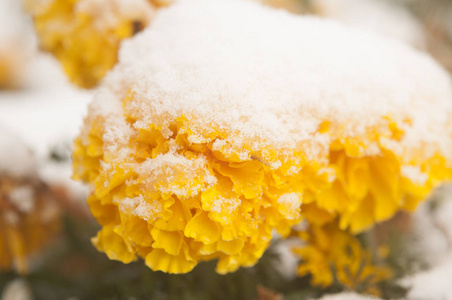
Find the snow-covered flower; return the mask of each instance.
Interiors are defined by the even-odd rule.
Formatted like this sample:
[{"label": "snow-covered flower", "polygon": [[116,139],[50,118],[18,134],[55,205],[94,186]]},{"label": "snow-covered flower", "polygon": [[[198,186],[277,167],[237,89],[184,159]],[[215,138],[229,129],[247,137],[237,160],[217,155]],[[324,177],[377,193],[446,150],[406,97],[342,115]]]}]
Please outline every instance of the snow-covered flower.
[{"label": "snow-covered flower", "polygon": [[35,27],[38,35],[41,48],[53,54],[60,60],[65,71],[72,82],[82,87],[89,88],[95,86],[114,65],[117,60],[117,52],[121,41],[132,36],[146,26],[158,6],[165,5],[162,1],[132,0],[50,0],[24,0],[28,10],[32,14]]},{"label": "snow-covered flower", "polygon": [[31,153],[18,137],[3,129],[0,132],[0,261],[0,271],[15,269],[21,274],[27,271],[27,257],[41,249],[58,232],[60,224],[59,220],[60,210],[55,198],[44,183],[37,176],[35,163]]},{"label": "snow-covered flower", "polygon": [[93,242],[111,258],[127,262],[143,257],[150,268],[172,273],[187,273],[200,261],[218,259],[217,271],[223,273],[255,264],[269,244],[274,229],[284,236],[303,218],[315,227],[337,222],[339,230],[359,233],[392,216],[400,209],[411,210],[440,182],[452,176],[452,129],[450,118],[452,111],[452,88],[447,74],[426,55],[390,40],[384,40],[330,21],[295,16],[245,1],[183,0],[160,12],[144,32],[123,43],[118,64],[106,78],[90,107],[83,129],[74,146],[74,178],[88,182],[91,190],[88,202],[102,229]]}]

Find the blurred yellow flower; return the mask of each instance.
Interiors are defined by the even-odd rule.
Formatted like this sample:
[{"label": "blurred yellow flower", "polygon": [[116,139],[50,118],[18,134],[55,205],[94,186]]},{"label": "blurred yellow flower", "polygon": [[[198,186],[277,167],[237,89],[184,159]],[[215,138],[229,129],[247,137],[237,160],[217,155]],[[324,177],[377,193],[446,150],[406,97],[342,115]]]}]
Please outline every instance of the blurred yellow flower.
[{"label": "blurred yellow flower", "polygon": [[22,274],[27,272],[27,259],[38,251],[42,249],[59,230],[61,209],[57,202],[57,197],[46,184],[38,178],[36,164],[32,154],[24,143],[14,134],[0,127],[0,249],[0,271],[8,271],[13,269]]},{"label": "blurred yellow flower", "polygon": [[0,174],[0,271],[11,270],[13,267],[18,273],[23,273],[27,272],[27,258],[44,247],[52,237],[54,237],[59,230],[60,224],[59,220],[60,210],[55,201],[55,199],[44,184],[36,180],[24,179],[17,179]]},{"label": "blurred yellow flower", "polygon": [[38,34],[40,45],[42,49],[51,53],[61,62],[64,70],[72,82],[79,86],[86,88],[94,87],[114,65],[117,60],[117,54],[121,41],[132,36],[146,26],[153,14],[156,7],[165,3],[154,3],[154,1],[140,0],[129,1],[111,0],[96,1],[90,0],[58,0],[46,1],[24,0],[27,8],[33,17],[34,26]]},{"label": "blurred yellow flower", "polygon": [[323,226],[312,225],[308,231],[302,231],[298,232],[298,236],[308,243],[306,245],[295,249],[294,252],[300,256],[302,261],[298,268],[298,274],[301,276],[312,274],[311,284],[326,287],[337,283],[348,289],[367,294],[380,295],[380,291],[377,284],[384,280],[388,280],[392,275],[392,271],[386,266],[378,265],[372,260],[371,253],[363,248],[356,237],[345,231],[340,230],[336,223],[333,222]]}]

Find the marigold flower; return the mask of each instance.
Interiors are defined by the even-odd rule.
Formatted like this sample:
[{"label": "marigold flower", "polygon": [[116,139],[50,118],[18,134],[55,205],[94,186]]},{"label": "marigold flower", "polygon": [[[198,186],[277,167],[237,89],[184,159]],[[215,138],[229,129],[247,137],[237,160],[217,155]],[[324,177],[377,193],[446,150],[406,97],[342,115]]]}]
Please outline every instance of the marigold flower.
[{"label": "marigold flower", "polygon": [[44,247],[59,229],[59,216],[60,212],[54,198],[45,184],[37,178],[34,162],[28,149],[13,135],[2,130],[0,137],[0,144],[2,151],[0,155],[0,271],[15,269],[20,273],[27,273],[27,257]]},{"label": "marigold flower", "polygon": [[348,289],[379,296],[380,292],[377,283],[388,279],[392,276],[392,272],[387,266],[377,265],[372,262],[371,253],[363,248],[356,237],[345,231],[340,230],[335,222],[320,226],[311,226],[308,231],[302,231],[298,232],[298,236],[308,244],[293,251],[302,258],[302,262],[298,268],[298,274],[302,276],[309,274],[313,275],[311,281],[313,285],[328,287],[335,281]]},{"label": "marigold flower", "polygon": [[65,71],[72,82],[82,87],[89,88],[95,86],[114,65],[117,60],[117,52],[121,41],[132,36],[145,27],[154,13],[155,9],[166,3],[161,1],[136,0],[132,1],[108,0],[58,0],[46,1],[24,0],[28,9],[32,16],[42,49],[51,53],[60,60]]},{"label": "marigold flower", "polygon": [[452,127],[450,123],[452,90],[447,74],[427,56],[395,42],[387,41],[326,21],[295,16],[243,1],[227,1],[183,0],[158,13],[151,26],[141,34],[124,42],[118,65],[106,78],[90,107],[83,129],[74,146],[74,178],[88,182],[92,188],[87,203],[103,228],[92,242],[109,257],[126,263],[142,256],[150,268],[172,273],[187,273],[200,261],[218,259],[217,271],[223,273],[256,263],[270,242],[273,229],[285,236],[303,216],[311,224],[321,226],[337,219],[341,230],[358,233],[378,222],[389,218],[399,209],[413,209],[432,188],[451,175]]}]

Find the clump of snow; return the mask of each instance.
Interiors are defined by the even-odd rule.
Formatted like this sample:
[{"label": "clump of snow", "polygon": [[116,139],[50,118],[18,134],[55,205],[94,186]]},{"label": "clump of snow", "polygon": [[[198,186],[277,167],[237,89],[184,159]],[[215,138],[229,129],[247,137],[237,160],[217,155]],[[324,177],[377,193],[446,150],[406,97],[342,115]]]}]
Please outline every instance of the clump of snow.
[{"label": "clump of snow", "polygon": [[161,203],[157,201],[151,203],[146,201],[142,195],[132,198],[126,198],[121,200],[119,205],[119,209],[124,212],[127,212],[140,218],[147,221],[151,222],[158,218],[159,214],[163,209]]},{"label": "clump of snow", "polygon": [[286,193],[279,197],[277,201],[284,209],[282,209],[282,210],[285,215],[287,219],[292,220],[296,218],[299,214],[300,206],[302,203],[302,198],[300,194],[296,193]]},{"label": "clump of snow", "polygon": [[[258,151],[269,145],[281,151],[302,147],[309,158],[317,158],[329,144],[329,136],[318,132],[319,127],[325,120],[340,128],[344,137],[365,137],[366,128],[379,127],[387,116],[401,125],[406,120],[410,121],[400,142],[388,142],[386,146],[408,161],[418,153],[415,149],[422,148],[427,158],[437,151],[450,158],[452,149],[450,118],[452,111],[452,87],[447,73],[428,56],[395,41],[388,40],[346,27],[341,24],[312,17],[302,17],[264,7],[255,3],[235,0],[182,0],[160,11],[151,25],[142,33],[123,44],[118,65],[107,77],[91,108],[92,115],[105,117],[112,126],[116,127],[104,142],[112,145],[129,130],[124,124],[124,115],[119,112],[110,115],[111,107],[121,107],[121,102],[129,90],[135,97],[127,103],[124,108],[139,120],[133,124],[134,129],[147,128],[153,124],[158,127],[168,128],[170,122],[181,116],[187,118],[193,132],[190,142],[203,142],[205,131],[214,128],[229,133],[220,146],[230,144],[245,149],[247,144],[253,151]],[[373,155],[379,152],[379,148],[368,146]],[[249,156],[248,150],[242,150],[241,157]]]},{"label": "clump of snow", "polygon": [[0,127],[0,175],[4,174],[15,177],[24,177],[33,176],[36,172],[36,165],[32,151],[25,144],[18,136],[2,127]]},{"label": "clump of snow", "polygon": [[[220,196],[220,197],[215,198],[215,199],[211,208],[211,211],[219,213],[226,211],[229,213],[233,212],[240,206],[241,202],[240,198],[225,198]],[[227,220],[226,216],[225,218],[224,216],[223,221],[227,221]]]},{"label": "clump of snow", "polygon": [[420,185],[424,184],[427,180],[429,175],[422,172],[421,172],[420,168],[416,166],[404,165],[405,166],[401,166],[401,172],[403,176],[411,180],[411,181]]},{"label": "clump of snow", "polygon": [[[157,190],[163,193],[172,193],[181,198],[184,198],[205,188],[216,183],[216,178],[209,173],[207,166],[207,160],[201,156],[194,159],[189,159],[181,155],[169,152],[165,154],[160,155],[153,159],[148,159],[139,166],[135,170],[140,177],[144,178],[143,182],[146,186],[148,190],[153,191]],[[186,182],[195,182],[199,181],[199,184],[187,185]],[[197,180],[200,176],[202,180]]]}]

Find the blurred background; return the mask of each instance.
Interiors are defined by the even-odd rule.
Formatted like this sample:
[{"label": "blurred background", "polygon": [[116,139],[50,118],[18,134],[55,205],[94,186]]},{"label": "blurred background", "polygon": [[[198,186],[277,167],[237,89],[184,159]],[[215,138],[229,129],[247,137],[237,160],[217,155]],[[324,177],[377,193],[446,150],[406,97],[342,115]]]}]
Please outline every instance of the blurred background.
[{"label": "blurred background", "polygon": [[[191,273],[184,275],[172,275],[151,271],[142,263],[123,264],[109,259],[92,246],[90,240],[100,228],[91,216],[86,201],[87,188],[80,183],[71,180],[71,145],[81,126],[96,85],[113,64],[120,41],[145,27],[153,18],[145,15],[131,20],[133,31],[118,35],[118,39],[100,46],[113,52],[111,59],[95,70],[76,69],[70,62],[81,54],[73,51],[68,54],[64,50],[79,47],[84,54],[97,50],[77,44],[77,36],[72,23],[65,27],[65,17],[50,26],[44,18],[52,18],[51,13],[40,11],[50,2],[58,2],[62,6],[71,0],[0,0],[0,300],[39,299],[316,299],[361,299],[359,295],[345,293],[342,285],[334,285],[326,290],[310,286],[309,279],[296,277],[297,259],[290,253],[295,241],[276,240],[257,265],[228,275],[215,274],[215,262],[202,263]],[[430,299],[429,294],[442,295],[442,299],[452,299],[452,204],[447,199],[452,197],[450,188],[444,187],[435,193],[430,201],[422,206],[414,216],[399,215],[394,219],[376,227],[370,234],[372,241],[387,244],[390,250],[386,258],[396,276],[384,286],[382,297],[397,299]],[[452,73],[452,0],[260,0],[265,4],[297,14],[312,15],[336,20],[345,24],[401,41],[430,54],[448,71]],[[152,1],[153,11],[167,5],[169,1]],[[55,29],[54,37],[45,36],[43,27]],[[323,296],[332,293],[340,293],[335,296]]]}]

